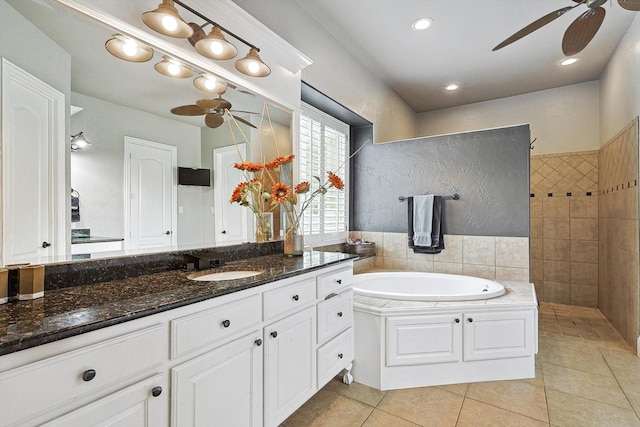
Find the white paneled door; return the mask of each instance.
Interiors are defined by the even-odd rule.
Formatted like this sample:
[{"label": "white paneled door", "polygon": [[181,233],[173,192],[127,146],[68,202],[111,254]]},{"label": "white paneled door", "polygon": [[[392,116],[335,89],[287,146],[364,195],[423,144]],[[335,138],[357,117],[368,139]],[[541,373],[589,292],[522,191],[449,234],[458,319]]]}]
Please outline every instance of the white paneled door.
[{"label": "white paneled door", "polygon": [[66,253],[65,220],[64,152],[66,139],[64,133],[64,115],[65,98],[63,94],[3,58],[2,63],[2,147],[2,214],[3,236],[1,264],[47,261],[53,256]]},{"label": "white paneled door", "polygon": [[177,244],[177,147],[125,136],[125,244],[128,249],[143,249],[173,246]]},{"label": "white paneled door", "polygon": [[228,202],[234,189],[238,184],[247,180],[242,171],[234,168],[234,164],[240,162],[240,158],[246,158],[246,144],[237,145],[215,149],[213,151],[214,177],[214,204],[216,208],[215,227],[215,237],[216,243],[233,242],[243,242],[248,241],[248,218],[249,208],[243,207],[236,203]]}]

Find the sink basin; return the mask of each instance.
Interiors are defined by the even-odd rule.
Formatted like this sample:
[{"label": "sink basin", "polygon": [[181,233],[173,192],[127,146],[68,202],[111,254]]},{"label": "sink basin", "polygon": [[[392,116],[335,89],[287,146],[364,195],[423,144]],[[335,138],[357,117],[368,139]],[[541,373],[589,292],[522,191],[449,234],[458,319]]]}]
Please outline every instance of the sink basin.
[{"label": "sink basin", "polygon": [[255,276],[262,274],[264,270],[260,271],[230,271],[220,272],[197,276],[193,277],[189,277],[190,280],[199,281],[221,281],[239,279]]}]

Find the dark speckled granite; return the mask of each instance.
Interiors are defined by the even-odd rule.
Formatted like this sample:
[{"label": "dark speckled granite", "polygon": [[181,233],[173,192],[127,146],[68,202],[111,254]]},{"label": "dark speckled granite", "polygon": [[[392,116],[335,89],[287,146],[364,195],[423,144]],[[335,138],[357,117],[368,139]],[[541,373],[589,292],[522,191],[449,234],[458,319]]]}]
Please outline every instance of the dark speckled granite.
[{"label": "dark speckled granite", "polygon": [[46,291],[44,298],[33,301],[14,301],[0,306],[0,355],[6,354],[142,317],[301,274],[358,257],[348,254],[321,252],[306,252],[300,257],[285,257],[282,253],[229,262],[221,268],[205,271],[201,273],[241,270],[266,270],[262,274],[248,278],[217,282],[202,282],[190,280],[186,277],[194,273],[178,270],[166,271],[98,283],[75,286]]}]

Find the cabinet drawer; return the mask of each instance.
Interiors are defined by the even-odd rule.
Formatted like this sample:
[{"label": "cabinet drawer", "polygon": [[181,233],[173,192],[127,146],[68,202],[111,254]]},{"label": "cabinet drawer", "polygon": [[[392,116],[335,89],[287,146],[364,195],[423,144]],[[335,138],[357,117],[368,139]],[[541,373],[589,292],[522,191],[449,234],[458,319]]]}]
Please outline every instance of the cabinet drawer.
[{"label": "cabinet drawer", "polygon": [[318,384],[318,388],[321,388],[343,369],[349,365],[353,360],[353,348],[354,344],[353,333],[353,328],[350,328],[317,350],[317,365],[318,375],[317,380]]},{"label": "cabinet drawer", "polygon": [[272,290],[264,293],[264,320],[270,320],[288,312],[292,312],[299,308],[302,308],[315,301],[315,282],[314,277],[306,280]]},{"label": "cabinet drawer", "polygon": [[[125,384],[132,377],[162,362],[166,355],[165,335],[162,326],[158,325],[143,330],[105,341],[101,343],[39,361],[0,375],[0,401],[3,407],[12,409],[2,412],[2,425],[10,425],[16,422],[41,415],[47,411],[114,384]],[[95,371],[95,376],[91,378],[90,371]]]},{"label": "cabinet drawer", "polygon": [[318,343],[321,344],[349,327],[353,325],[353,295],[352,291],[347,291],[319,303],[317,307],[318,321],[317,319],[318,335]]},{"label": "cabinet drawer", "polygon": [[171,357],[176,358],[204,346],[210,345],[225,338],[252,328],[261,323],[261,314],[260,295],[256,294],[248,297],[177,319],[171,321]]},{"label": "cabinet drawer", "polygon": [[348,286],[352,285],[353,281],[353,269],[349,267],[349,268],[340,269],[333,272],[320,275],[317,276],[317,282],[318,286],[317,295],[319,299],[323,299],[328,295],[332,293],[336,293]]}]

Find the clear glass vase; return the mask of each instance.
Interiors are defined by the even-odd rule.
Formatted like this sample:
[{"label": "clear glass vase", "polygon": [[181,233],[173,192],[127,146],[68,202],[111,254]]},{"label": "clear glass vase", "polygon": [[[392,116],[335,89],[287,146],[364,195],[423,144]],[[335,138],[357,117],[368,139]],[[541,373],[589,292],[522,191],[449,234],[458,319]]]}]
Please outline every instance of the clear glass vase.
[{"label": "clear glass vase", "polygon": [[284,254],[290,256],[300,256],[303,254],[304,242],[304,238],[297,228],[293,228],[287,230],[285,234],[284,241]]}]

